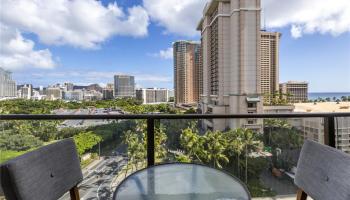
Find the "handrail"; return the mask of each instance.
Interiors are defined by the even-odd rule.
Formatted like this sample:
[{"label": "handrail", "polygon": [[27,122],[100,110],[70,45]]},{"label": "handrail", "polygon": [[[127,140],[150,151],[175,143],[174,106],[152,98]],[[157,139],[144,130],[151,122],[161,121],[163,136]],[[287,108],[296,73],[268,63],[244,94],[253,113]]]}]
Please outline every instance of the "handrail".
[{"label": "handrail", "polygon": [[154,124],[155,120],[166,119],[231,119],[264,118],[323,118],[324,122],[324,140],[325,144],[336,148],[335,126],[335,121],[336,117],[350,117],[350,112],[335,112],[331,113],[298,113],[276,114],[233,114],[229,115],[213,114],[111,114],[90,114],[78,115],[46,114],[4,114],[0,115],[0,120],[72,120],[76,119],[78,120],[101,119],[147,119],[147,165],[152,167],[155,163],[155,159],[154,144],[155,133]]},{"label": "handrail", "polygon": [[236,119],[259,118],[306,118],[329,117],[350,117],[350,112],[334,112],[332,113],[296,113],[274,114],[231,114],[227,115],[219,114],[82,114],[76,115],[66,114],[4,114],[0,115],[0,120],[47,120],[84,119],[214,119]]}]

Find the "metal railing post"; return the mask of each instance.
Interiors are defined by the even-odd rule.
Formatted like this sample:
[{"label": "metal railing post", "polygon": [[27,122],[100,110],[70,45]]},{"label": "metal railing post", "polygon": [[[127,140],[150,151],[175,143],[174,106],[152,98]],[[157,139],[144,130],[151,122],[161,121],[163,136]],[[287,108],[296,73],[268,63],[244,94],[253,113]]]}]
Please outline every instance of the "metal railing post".
[{"label": "metal railing post", "polygon": [[154,124],[154,118],[148,118],[147,121],[147,166],[149,167],[154,165],[155,163],[155,138],[154,131],[155,133]]},{"label": "metal railing post", "polygon": [[324,141],[325,145],[327,145],[336,148],[336,144],[335,125],[335,117],[333,116],[331,117],[324,117]]}]

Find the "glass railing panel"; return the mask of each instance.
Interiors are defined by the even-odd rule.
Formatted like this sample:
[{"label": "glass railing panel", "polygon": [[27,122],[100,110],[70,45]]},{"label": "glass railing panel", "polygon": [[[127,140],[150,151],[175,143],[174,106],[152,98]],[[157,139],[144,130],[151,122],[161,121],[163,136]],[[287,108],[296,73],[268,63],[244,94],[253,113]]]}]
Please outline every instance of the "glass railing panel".
[{"label": "glass railing panel", "polygon": [[[323,122],[321,118],[312,118],[312,125],[316,124],[320,127],[316,135],[316,127],[304,125],[309,123],[310,119],[307,120],[299,118],[297,119],[265,119],[250,121],[243,119],[230,121],[230,120],[213,119],[193,120],[186,121],[176,120],[159,120],[165,131],[167,139],[164,144],[167,152],[166,157],[157,160],[157,163],[176,162],[191,162],[204,164],[225,171],[238,178],[247,185],[249,190],[254,198],[273,197],[278,199],[288,197],[295,198],[297,188],[294,184],[294,176],[300,152],[304,139],[309,139],[316,140],[322,143],[324,140],[317,140],[323,137]],[[240,123],[245,128],[233,129],[229,129],[230,123]],[[216,126],[220,126],[224,127],[223,131],[214,131]]]},{"label": "glass railing panel", "polygon": [[[304,139],[312,140],[324,144],[324,118],[293,118],[289,119],[242,119],[238,120],[208,119],[181,119],[171,120],[167,119],[155,120],[155,164],[175,162],[190,162],[204,164],[225,171],[238,178],[247,184],[249,190],[254,198],[272,197],[278,199],[286,197],[295,198],[296,187],[293,183],[298,158]],[[86,147],[77,147],[81,160],[81,165],[85,179],[79,186],[80,196],[85,199],[94,198],[109,199],[118,184],[130,174],[147,166],[147,120],[7,120],[0,123],[0,155],[1,163],[44,145],[66,138],[72,137],[84,144],[92,137],[94,142]],[[335,120],[336,148],[349,153],[350,140],[350,117],[339,117]],[[242,128],[229,129],[235,124],[241,124]],[[65,194],[61,199],[69,199],[69,195]],[[221,131],[214,131],[219,126]]]},{"label": "glass railing panel", "polygon": [[[102,137],[101,144],[94,146],[93,151],[100,154],[100,159],[89,165],[83,168],[84,178],[83,182],[79,186],[80,197],[83,199],[111,199],[115,189],[119,183],[132,173],[146,167],[146,120],[109,120],[109,123],[90,127],[89,129]],[[67,195],[61,199],[69,199]]]},{"label": "glass railing panel", "polygon": [[[0,121],[0,159],[2,163],[43,146],[53,143],[66,138],[72,138],[76,141],[78,154],[80,158],[84,179],[79,185],[80,197],[84,199],[93,199],[97,198],[106,199],[110,199],[116,186],[127,176],[135,171],[146,167],[146,127],[145,120],[5,120]],[[70,199],[69,194],[65,194],[61,199]]]},{"label": "glass railing panel", "polygon": [[335,140],[336,148],[340,150],[350,154],[350,117],[335,117],[335,135],[336,139]]}]

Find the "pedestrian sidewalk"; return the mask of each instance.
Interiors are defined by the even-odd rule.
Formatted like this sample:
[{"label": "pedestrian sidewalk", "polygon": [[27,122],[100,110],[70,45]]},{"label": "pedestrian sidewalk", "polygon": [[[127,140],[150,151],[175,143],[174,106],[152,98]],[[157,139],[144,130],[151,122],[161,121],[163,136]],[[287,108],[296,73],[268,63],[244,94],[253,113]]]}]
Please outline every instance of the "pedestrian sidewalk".
[{"label": "pedestrian sidewalk", "polygon": [[[265,197],[251,198],[254,200],[296,200],[296,194],[294,195],[278,195],[274,197]],[[308,197],[308,200],[313,200],[312,198]]]},{"label": "pedestrian sidewalk", "polygon": [[105,159],[101,158],[98,158],[100,159],[96,159],[93,161],[88,165],[84,168],[82,170],[83,175],[85,175],[89,172],[96,166]]}]

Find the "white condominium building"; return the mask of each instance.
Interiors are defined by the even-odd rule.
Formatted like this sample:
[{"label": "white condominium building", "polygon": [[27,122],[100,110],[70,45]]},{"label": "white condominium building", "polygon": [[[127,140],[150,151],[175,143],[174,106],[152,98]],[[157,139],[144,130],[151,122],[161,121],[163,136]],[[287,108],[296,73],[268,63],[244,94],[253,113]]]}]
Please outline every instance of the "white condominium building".
[{"label": "white condominium building", "polygon": [[33,95],[33,88],[32,84],[25,84],[21,86],[18,92],[19,92],[18,98],[19,97],[25,99],[31,99]]},{"label": "white condominium building", "polygon": [[114,97],[116,98],[135,97],[135,78],[134,76],[124,75],[115,75],[114,78]]},{"label": "white condominium building", "polygon": [[136,92],[136,97],[137,99],[142,101],[143,104],[152,104],[167,103],[169,100],[169,93],[170,93],[168,89],[158,88],[148,88],[144,89],[137,89]]},{"label": "white condominium building", "polygon": [[1,68],[0,69],[0,98],[16,97],[16,84],[14,80],[12,80],[11,72],[5,70]]},{"label": "white condominium building", "polygon": [[[203,88],[202,99],[200,106],[202,113],[225,114],[237,114],[262,113],[262,103],[260,81],[260,15],[261,9],[260,4],[260,0],[213,0],[206,5],[203,12],[203,16],[197,28],[201,32],[203,75]],[[230,120],[214,119],[204,121],[205,128],[220,130],[231,128],[245,127],[258,131],[262,131],[262,122],[256,119],[240,120]]]}]

